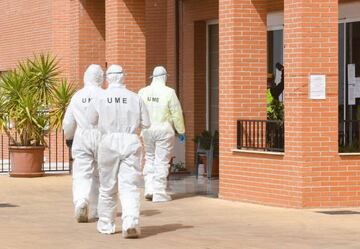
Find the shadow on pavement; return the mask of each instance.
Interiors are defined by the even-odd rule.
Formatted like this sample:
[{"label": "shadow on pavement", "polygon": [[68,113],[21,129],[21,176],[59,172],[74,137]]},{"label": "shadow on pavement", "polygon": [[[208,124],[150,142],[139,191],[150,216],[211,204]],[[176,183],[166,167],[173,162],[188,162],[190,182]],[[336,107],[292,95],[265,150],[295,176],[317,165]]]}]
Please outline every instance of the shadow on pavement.
[{"label": "shadow on pavement", "polygon": [[175,194],[172,194],[171,197],[173,201],[176,200],[178,200],[188,198],[193,197],[197,195],[196,193],[179,193]]},{"label": "shadow on pavement", "polygon": [[0,208],[5,208],[16,207],[20,207],[17,205],[15,205],[7,203],[0,203]]},{"label": "shadow on pavement", "polygon": [[140,212],[140,216],[145,216],[147,217],[154,216],[162,213],[158,210],[144,210]]},{"label": "shadow on pavement", "polygon": [[317,213],[325,214],[330,215],[355,215],[353,214],[359,215],[360,213],[360,212],[356,211],[348,210],[334,210],[330,211],[317,211]]},{"label": "shadow on pavement", "polygon": [[[150,209],[151,210],[143,210],[140,212],[140,216],[141,216],[149,217],[154,216],[162,213],[158,210],[154,210]],[[117,213],[117,217],[121,217],[121,214],[123,213],[119,212]]]},{"label": "shadow on pavement", "polygon": [[187,229],[194,228],[194,226],[185,226],[181,224],[165,224],[167,225],[153,226],[147,226],[141,227],[141,235],[140,239],[149,237],[154,236],[161,233],[171,232],[182,229]]},{"label": "shadow on pavement", "polygon": [[196,191],[198,192],[190,193],[185,193],[171,194],[172,200],[178,200],[182,199],[189,198],[197,196],[200,196],[212,198],[218,198],[218,195],[214,193],[205,191]]}]

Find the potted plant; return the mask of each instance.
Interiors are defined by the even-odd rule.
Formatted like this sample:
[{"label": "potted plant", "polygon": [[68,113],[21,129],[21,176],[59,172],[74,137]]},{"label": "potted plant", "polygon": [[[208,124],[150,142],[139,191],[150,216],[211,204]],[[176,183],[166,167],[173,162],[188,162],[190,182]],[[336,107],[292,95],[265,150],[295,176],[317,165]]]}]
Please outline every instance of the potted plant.
[{"label": "potted plant", "polygon": [[[211,131],[205,130],[198,135],[197,134],[193,140],[198,148],[196,149],[199,151],[210,151],[210,153],[213,153],[212,171],[211,174],[213,176],[218,176],[219,174],[219,165],[218,152],[219,150],[218,145],[219,134],[216,130],[212,136]],[[200,153],[199,158],[200,156],[201,163],[205,165],[205,174],[209,175],[207,171],[207,162],[208,158],[207,157],[204,153]]]},{"label": "potted plant", "polygon": [[25,61],[19,63],[16,69],[0,75],[0,130],[6,133],[10,140],[11,176],[22,177],[34,177],[43,175],[42,167],[45,147],[47,146],[45,139],[50,129],[58,128],[61,124],[67,106],[74,92],[72,86],[68,84],[66,80],[59,78],[60,72],[56,58],[48,54],[41,54]]}]

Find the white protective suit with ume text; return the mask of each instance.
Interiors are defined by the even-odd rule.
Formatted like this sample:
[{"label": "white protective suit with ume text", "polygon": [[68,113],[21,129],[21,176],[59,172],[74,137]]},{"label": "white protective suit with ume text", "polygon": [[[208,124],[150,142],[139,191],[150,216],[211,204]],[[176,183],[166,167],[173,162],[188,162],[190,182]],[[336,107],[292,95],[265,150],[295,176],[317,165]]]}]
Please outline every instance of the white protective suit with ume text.
[{"label": "white protective suit with ume text", "polygon": [[75,207],[75,214],[79,222],[87,222],[87,218],[97,218],[97,211],[99,184],[99,179],[97,161],[97,155],[98,143],[100,139],[100,134],[96,125],[91,125],[86,115],[90,102],[100,94],[103,90],[99,87],[103,82],[103,71],[99,65],[90,65],[84,75],[84,87],[75,93],[67,109],[63,122],[63,127],[66,139],[73,139],[72,150],[72,157],[74,158],[73,167],[73,200]]},{"label": "white protective suit with ume text", "polygon": [[121,66],[113,65],[107,71],[107,80],[109,84],[109,88],[103,92],[102,96],[95,101],[89,111],[90,120],[93,125],[97,124],[102,134],[102,139],[99,146],[100,193],[99,202],[99,220],[97,225],[97,229],[100,233],[111,234],[115,232],[115,220],[116,214],[118,193],[120,194],[120,198],[122,209],[122,230],[124,237],[137,237],[140,232],[138,228],[139,224],[140,202],[139,183],[141,178],[141,162],[142,146],[139,138],[136,133],[138,129],[148,128],[150,125],[150,120],[145,106],[142,100],[137,94],[130,91],[124,86],[123,81],[124,74]]},{"label": "white protective suit with ume text", "polygon": [[140,90],[139,94],[145,103],[150,115],[151,127],[142,131],[142,135],[144,140],[145,150],[145,164],[143,172],[145,183],[145,198],[150,199],[154,202],[159,202],[172,200],[166,192],[167,180],[167,176],[169,172],[169,165],[173,151],[175,139],[175,134],[174,127],[179,134],[185,134],[184,120],[181,106],[174,89],[166,86],[167,76],[166,68],[160,66],[154,69],[152,83],[148,86]]}]

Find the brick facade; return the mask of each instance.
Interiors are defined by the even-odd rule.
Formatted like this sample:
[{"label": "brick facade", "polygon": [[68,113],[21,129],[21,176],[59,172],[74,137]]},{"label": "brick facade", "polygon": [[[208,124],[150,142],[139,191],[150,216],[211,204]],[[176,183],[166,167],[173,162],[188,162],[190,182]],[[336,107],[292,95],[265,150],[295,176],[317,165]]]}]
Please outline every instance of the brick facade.
[{"label": "brick facade", "polygon": [[113,64],[122,64],[127,73],[126,83],[130,90],[137,91],[145,85],[146,79],[146,51],[145,28],[145,0],[126,0],[122,1],[114,0],[106,0],[106,60],[108,65]]},{"label": "brick facade", "polygon": [[[169,85],[178,89],[184,111],[188,140],[186,144],[186,161],[188,169],[193,170],[195,148],[192,138],[206,128],[206,24],[208,20],[219,19],[220,31],[220,103],[220,198],[296,208],[318,207],[360,206],[360,161],[358,157],[338,154],[338,0],[307,1],[303,0],[278,0],[274,1],[260,0],[183,0],[180,5],[179,62],[177,66],[176,41],[176,0],[72,0],[61,1],[37,0],[30,3],[26,1],[1,1],[0,7],[6,11],[0,18],[1,22],[12,24],[3,26],[0,48],[0,71],[12,68],[17,60],[39,51],[52,51],[58,55],[64,72],[70,79],[80,83],[84,69],[90,63],[108,64],[119,63],[123,65],[128,74],[126,81],[130,89],[136,91],[150,81],[148,77],[155,65],[165,65],[170,73]],[[236,119],[266,119],[267,36],[267,14],[274,11],[284,11],[285,111],[285,151],[283,155],[236,152]],[[326,74],[327,98],[323,100],[308,100],[308,79],[310,74]],[[344,0],[339,3],[352,2]]]}]

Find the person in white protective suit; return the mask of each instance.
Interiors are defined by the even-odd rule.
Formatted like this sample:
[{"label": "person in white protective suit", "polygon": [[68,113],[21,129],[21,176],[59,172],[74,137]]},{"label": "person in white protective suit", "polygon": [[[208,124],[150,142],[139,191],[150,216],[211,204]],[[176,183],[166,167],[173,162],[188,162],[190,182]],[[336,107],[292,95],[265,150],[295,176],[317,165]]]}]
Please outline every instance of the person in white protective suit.
[{"label": "person in white protective suit", "polygon": [[95,101],[89,109],[89,114],[90,122],[94,125],[98,124],[99,129],[103,135],[99,147],[100,194],[99,199],[99,219],[97,225],[97,229],[100,233],[109,234],[115,233],[115,221],[117,205],[117,195],[119,191],[122,208],[122,233],[125,238],[137,238],[140,234],[139,226],[140,202],[139,182],[141,178],[141,161],[142,147],[140,139],[136,133],[139,128],[141,129],[150,127],[150,119],[145,106],[142,100],[137,94],[130,91],[124,86],[124,73],[122,67],[118,65],[111,65],[107,71],[107,80],[109,85],[108,89],[103,92],[102,96]]},{"label": "person in white protective suit", "polygon": [[145,147],[145,164],[143,172],[145,183],[145,190],[144,194],[146,199],[155,202],[171,201],[171,197],[166,192],[167,180],[167,176],[169,172],[169,165],[174,147],[175,137],[174,126],[179,135],[179,139],[182,144],[185,140],[185,131],[183,115],[181,106],[175,91],[171,88],[166,86],[167,76],[167,72],[164,67],[159,66],[154,69],[152,79],[152,83],[148,86],[140,90],[139,94],[144,101],[149,112],[152,126],[148,129],[143,130],[142,134]]},{"label": "person in white protective suit", "polygon": [[67,140],[73,139],[72,150],[72,157],[74,158],[73,169],[73,200],[75,208],[75,215],[78,222],[86,222],[90,219],[97,218],[97,210],[99,187],[99,178],[97,162],[97,155],[98,143],[100,139],[100,134],[96,126],[91,125],[86,115],[87,109],[91,101],[99,96],[103,90],[99,87],[104,82],[103,76],[104,72],[100,66],[93,64],[88,67],[84,74],[84,87],[75,93],[66,111],[63,123],[64,134]]}]

